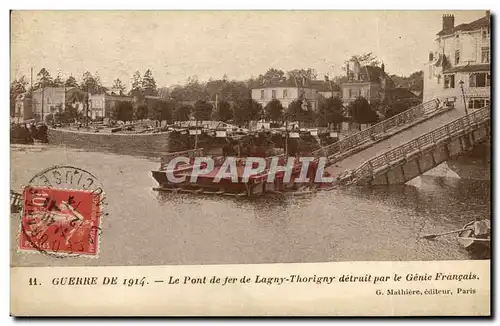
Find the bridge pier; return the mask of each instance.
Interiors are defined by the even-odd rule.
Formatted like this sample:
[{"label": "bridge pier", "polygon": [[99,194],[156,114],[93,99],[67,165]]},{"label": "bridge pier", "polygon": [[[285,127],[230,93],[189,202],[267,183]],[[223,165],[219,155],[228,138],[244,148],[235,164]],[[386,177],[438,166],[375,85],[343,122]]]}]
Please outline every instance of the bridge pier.
[{"label": "bridge pier", "polygon": [[471,152],[458,156],[447,161],[449,169],[457,174],[461,179],[478,180],[491,180],[491,152],[490,143],[486,142],[487,143],[479,144],[474,147]]}]

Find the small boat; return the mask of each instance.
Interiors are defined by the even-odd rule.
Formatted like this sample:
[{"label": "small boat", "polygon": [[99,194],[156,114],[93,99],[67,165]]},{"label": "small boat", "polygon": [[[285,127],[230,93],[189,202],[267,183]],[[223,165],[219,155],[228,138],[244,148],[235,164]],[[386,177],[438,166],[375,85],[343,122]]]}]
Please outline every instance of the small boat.
[{"label": "small boat", "polygon": [[488,234],[488,238],[476,238],[474,234],[473,227],[474,222],[470,222],[463,226],[464,231],[459,232],[457,237],[458,241],[465,249],[472,250],[479,248],[490,248],[490,237]]}]

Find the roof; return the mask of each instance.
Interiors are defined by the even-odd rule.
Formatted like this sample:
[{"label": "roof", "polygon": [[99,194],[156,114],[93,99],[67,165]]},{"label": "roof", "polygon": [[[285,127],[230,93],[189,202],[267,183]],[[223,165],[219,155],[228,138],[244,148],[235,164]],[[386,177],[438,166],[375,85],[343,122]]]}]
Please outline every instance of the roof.
[{"label": "roof", "polygon": [[490,20],[488,16],[484,16],[484,17],[478,19],[470,23],[466,23],[458,25],[451,29],[442,30],[436,34],[439,36],[451,35],[458,31],[473,31],[490,26]]},{"label": "roof", "polygon": [[476,65],[457,66],[449,69],[444,70],[443,73],[447,73],[464,72],[487,71],[491,71],[491,69],[490,64],[478,64]]},{"label": "roof", "polygon": [[113,95],[119,95],[123,93],[123,91],[119,89],[114,89],[110,88],[112,89],[106,89],[105,92],[106,94]]},{"label": "roof", "polygon": [[418,96],[412,92],[407,88],[403,87],[395,87],[397,88],[388,89],[387,88],[386,93],[389,94],[396,96],[408,98],[417,98]]},{"label": "roof", "polygon": [[266,84],[260,85],[257,87],[251,88],[254,89],[270,88],[277,87],[297,87],[297,86],[294,81],[286,80],[287,81],[277,82],[271,82]]},{"label": "roof", "polygon": [[381,67],[375,66],[364,66],[360,68],[359,79],[361,80],[350,80],[346,82],[342,83],[344,84],[357,83],[370,83],[368,82],[380,83],[382,77],[386,78],[386,82],[387,80],[390,84],[394,84],[392,80],[389,76]]},{"label": "roof", "polygon": [[319,80],[315,80],[308,83],[308,87],[309,86],[312,88],[314,88],[321,92],[338,91],[340,90],[340,87],[338,85],[331,81],[326,82],[326,81]]},{"label": "roof", "polygon": [[[340,87],[336,84],[332,82],[326,82],[322,80],[314,80],[310,81],[306,81],[305,86],[298,80],[298,87],[305,88],[309,88],[324,92],[333,90],[336,91],[340,90]],[[281,82],[275,82],[258,86],[251,89],[275,88],[282,87],[292,87],[296,88],[297,84],[293,81],[288,80]]]},{"label": "roof", "polygon": [[368,76],[367,80],[371,82],[378,82],[380,79],[380,77],[388,77],[386,73],[379,67],[375,66],[364,66],[361,71],[365,71],[365,75]]}]

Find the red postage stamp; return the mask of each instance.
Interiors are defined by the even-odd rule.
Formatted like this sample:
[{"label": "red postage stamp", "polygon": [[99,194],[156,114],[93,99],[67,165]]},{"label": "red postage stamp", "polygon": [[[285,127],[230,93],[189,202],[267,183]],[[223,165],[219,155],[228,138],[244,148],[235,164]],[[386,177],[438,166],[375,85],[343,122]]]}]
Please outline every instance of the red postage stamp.
[{"label": "red postage stamp", "polygon": [[101,201],[100,194],[86,190],[61,189],[39,186],[27,186],[23,192],[23,205],[19,249],[23,251],[38,251],[53,255],[62,256],[66,255],[97,256],[99,243],[99,230],[101,210]]}]

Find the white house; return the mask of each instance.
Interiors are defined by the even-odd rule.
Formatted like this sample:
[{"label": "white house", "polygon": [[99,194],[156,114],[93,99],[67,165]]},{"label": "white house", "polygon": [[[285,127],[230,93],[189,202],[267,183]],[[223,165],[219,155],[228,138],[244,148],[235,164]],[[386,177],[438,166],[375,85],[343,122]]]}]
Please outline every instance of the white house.
[{"label": "white house", "polygon": [[272,83],[260,86],[251,90],[252,99],[258,102],[264,107],[272,100],[275,99],[279,100],[285,109],[295,100],[299,99],[302,95],[311,105],[312,110],[316,111],[318,108],[320,96],[328,97],[337,96],[341,93],[338,85],[328,81],[316,80],[312,81],[301,81],[298,84],[292,81],[285,81],[277,83]]},{"label": "white house", "polygon": [[444,15],[442,19],[442,29],[437,35],[435,42],[435,48],[429,53],[429,57],[424,69],[424,87],[423,98],[424,102],[437,98],[441,100],[455,100],[456,107],[463,109],[466,103],[468,109],[480,108],[490,103],[491,70],[490,65],[490,17],[488,11],[485,16],[472,22],[454,26],[454,15]]}]

